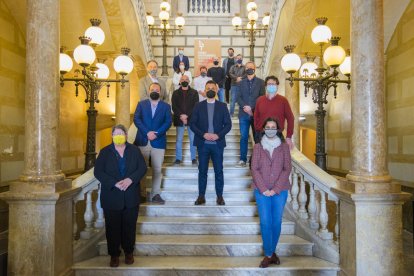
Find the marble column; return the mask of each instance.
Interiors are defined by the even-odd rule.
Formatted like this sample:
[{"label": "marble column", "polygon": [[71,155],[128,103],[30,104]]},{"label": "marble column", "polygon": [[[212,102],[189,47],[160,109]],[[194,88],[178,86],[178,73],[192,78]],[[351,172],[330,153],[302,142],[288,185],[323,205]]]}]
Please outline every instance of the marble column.
[{"label": "marble column", "polygon": [[70,272],[72,261],[72,197],[76,190],[71,189],[71,182],[65,180],[60,168],[59,149],[59,78],[58,74],[59,62],[59,1],[53,0],[27,0],[26,68],[25,127],[25,166],[19,181],[11,183],[9,192],[0,194],[0,198],[8,202],[9,208],[8,275],[59,275]]},{"label": "marble column", "polygon": [[[116,95],[115,122],[116,124],[120,124],[124,125],[128,130],[131,124],[130,119],[130,84],[128,81],[122,89],[120,82],[116,84]],[[129,76],[125,78],[129,79]]]},{"label": "marble column", "polygon": [[402,203],[409,198],[407,193],[401,193],[400,184],[392,182],[387,168],[386,125],[384,76],[384,53],[383,40],[384,36],[383,19],[383,1],[373,0],[351,0],[351,36],[352,80],[352,101],[351,105],[352,113],[351,146],[352,168],[347,177],[337,188],[333,189],[341,199],[340,206],[340,262],[342,275],[401,275],[402,261]]},{"label": "marble column", "polygon": [[[291,87],[289,81],[285,81],[285,95],[287,99],[289,102],[290,106],[295,118],[294,122],[294,126],[293,141],[296,148],[300,149],[300,131],[299,127],[300,107],[299,85],[298,81],[294,83],[293,87]],[[289,75],[286,75],[285,79]]]}]

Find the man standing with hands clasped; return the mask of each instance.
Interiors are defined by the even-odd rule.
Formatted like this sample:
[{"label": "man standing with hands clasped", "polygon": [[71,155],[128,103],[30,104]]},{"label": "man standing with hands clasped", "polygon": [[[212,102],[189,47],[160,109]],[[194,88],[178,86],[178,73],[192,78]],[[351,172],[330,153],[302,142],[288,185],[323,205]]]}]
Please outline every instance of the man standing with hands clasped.
[{"label": "man standing with hands clasped", "polygon": [[195,134],[194,145],[197,146],[199,161],[199,172],[198,177],[199,195],[194,205],[205,204],[205,194],[207,185],[208,167],[210,158],[212,159],[215,175],[215,187],[217,198],[216,203],[219,205],[226,205],[223,196],[224,179],[223,172],[223,152],[226,145],[225,136],[231,129],[232,125],[230,115],[228,110],[226,104],[215,100],[218,89],[217,84],[211,80],[206,83],[205,88],[207,99],[197,104],[194,109],[190,121],[190,128]]}]

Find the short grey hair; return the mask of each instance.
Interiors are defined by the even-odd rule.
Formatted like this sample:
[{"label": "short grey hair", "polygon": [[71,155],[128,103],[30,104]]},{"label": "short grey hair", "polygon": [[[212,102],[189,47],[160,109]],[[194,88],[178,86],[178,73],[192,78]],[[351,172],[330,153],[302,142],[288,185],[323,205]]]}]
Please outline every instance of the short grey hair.
[{"label": "short grey hair", "polygon": [[122,130],[125,134],[126,136],[127,134],[127,130],[125,126],[121,124],[118,124],[112,127],[112,133],[111,131],[112,135],[116,129],[118,129]]}]

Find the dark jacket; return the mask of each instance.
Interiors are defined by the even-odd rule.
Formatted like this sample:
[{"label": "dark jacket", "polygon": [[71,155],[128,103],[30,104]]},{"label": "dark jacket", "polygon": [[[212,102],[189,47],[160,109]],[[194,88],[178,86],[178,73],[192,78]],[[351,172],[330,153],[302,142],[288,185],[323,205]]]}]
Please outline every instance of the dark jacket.
[{"label": "dark jacket", "polygon": [[191,115],[195,106],[199,101],[198,91],[190,87],[187,91],[184,91],[180,88],[174,91],[171,99],[173,114],[173,122],[174,126],[183,126],[183,122],[180,119],[180,115],[184,114],[188,116],[188,124],[191,118]]},{"label": "dark jacket", "polygon": [[[200,146],[205,143],[204,134],[208,132],[208,122],[207,99],[198,103],[194,108],[190,122],[190,126],[191,130],[195,133],[194,142],[194,146]],[[232,124],[230,115],[226,104],[215,100],[214,114],[213,121],[214,133],[218,135],[217,145],[224,148],[226,145],[225,135],[231,130]]]},{"label": "dark jacket", "polygon": [[152,115],[151,103],[149,99],[148,99],[139,102],[136,109],[134,116],[134,122],[138,130],[135,141],[135,144],[139,146],[146,146],[148,143],[147,133],[150,131],[155,131],[157,136],[156,140],[150,141],[151,146],[155,148],[161,149],[165,149],[167,140],[166,135],[167,130],[171,127],[172,120],[171,115],[171,109],[170,105],[161,100],[159,102],[153,118]]},{"label": "dark jacket", "polygon": [[250,85],[248,79],[246,78],[241,81],[240,84],[239,92],[236,100],[239,105],[240,108],[238,117],[240,118],[248,115],[247,113],[243,111],[243,107],[247,105],[251,107],[253,111],[254,111],[258,97],[264,95],[265,93],[265,87],[264,80],[261,79],[257,77],[255,77],[253,82],[252,84],[252,88],[250,89]]},{"label": "dark jacket", "polygon": [[[173,62],[173,68],[176,73],[179,69],[179,63],[181,62],[180,59],[179,55],[178,55],[174,57]],[[189,58],[187,56],[183,55],[182,59],[182,63],[183,61],[185,66],[185,71],[188,71],[189,69]]]},{"label": "dark jacket", "polygon": [[[125,177],[122,177],[118,166],[116,151],[114,144],[108,145],[101,150],[95,163],[94,174],[101,184],[101,194],[100,199],[102,208],[108,210],[121,210],[125,208],[130,208],[138,206],[140,190],[139,183],[146,173],[147,167],[144,158],[139,149],[139,148],[126,142],[126,147],[124,152],[124,156],[126,159],[126,172]],[[114,184],[126,178],[130,178],[133,182],[126,191],[120,191]]]}]

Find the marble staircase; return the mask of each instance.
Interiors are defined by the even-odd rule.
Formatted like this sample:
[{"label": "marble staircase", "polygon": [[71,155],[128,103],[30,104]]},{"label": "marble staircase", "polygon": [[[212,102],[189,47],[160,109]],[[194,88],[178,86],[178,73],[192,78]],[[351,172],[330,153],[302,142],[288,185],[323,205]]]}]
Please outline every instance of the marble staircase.
[{"label": "marble staircase", "polygon": [[[226,153],[225,160],[232,160],[225,163],[224,173],[225,177],[224,197],[226,201],[226,206],[217,206],[215,202],[216,196],[214,190],[214,171],[210,167],[205,206],[195,206],[194,201],[197,196],[197,178],[198,168],[190,165],[188,143],[184,147],[185,163],[175,168],[166,160],[163,170],[162,195],[166,200],[165,206],[148,203],[140,205],[140,215],[137,223],[136,258],[134,265],[126,266],[122,261],[119,268],[113,269],[108,266],[109,259],[107,255],[106,240],[101,241],[97,246],[98,256],[75,264],[73,268],[78,276],[89,275],[338,275],[339,266],[313,256],[313,243],[295,235],[295,222],[287,219],[283,220],[281,237],[277,250],[283,264],[263,269],[257,268],[263,255],[259,221],[252,191],[250,187],[251,176],[248,168],[235,168],[234,164],[238,161],[239,131],[236,120],[232,120],[235,127],[228,136],[228,149],[233,149],[232,153]],[[175,130],[171,129],[168,134],[168,144],[170,149],[174,149]],[[170,155],[174,157],[174,151],[170,150]]]}]

